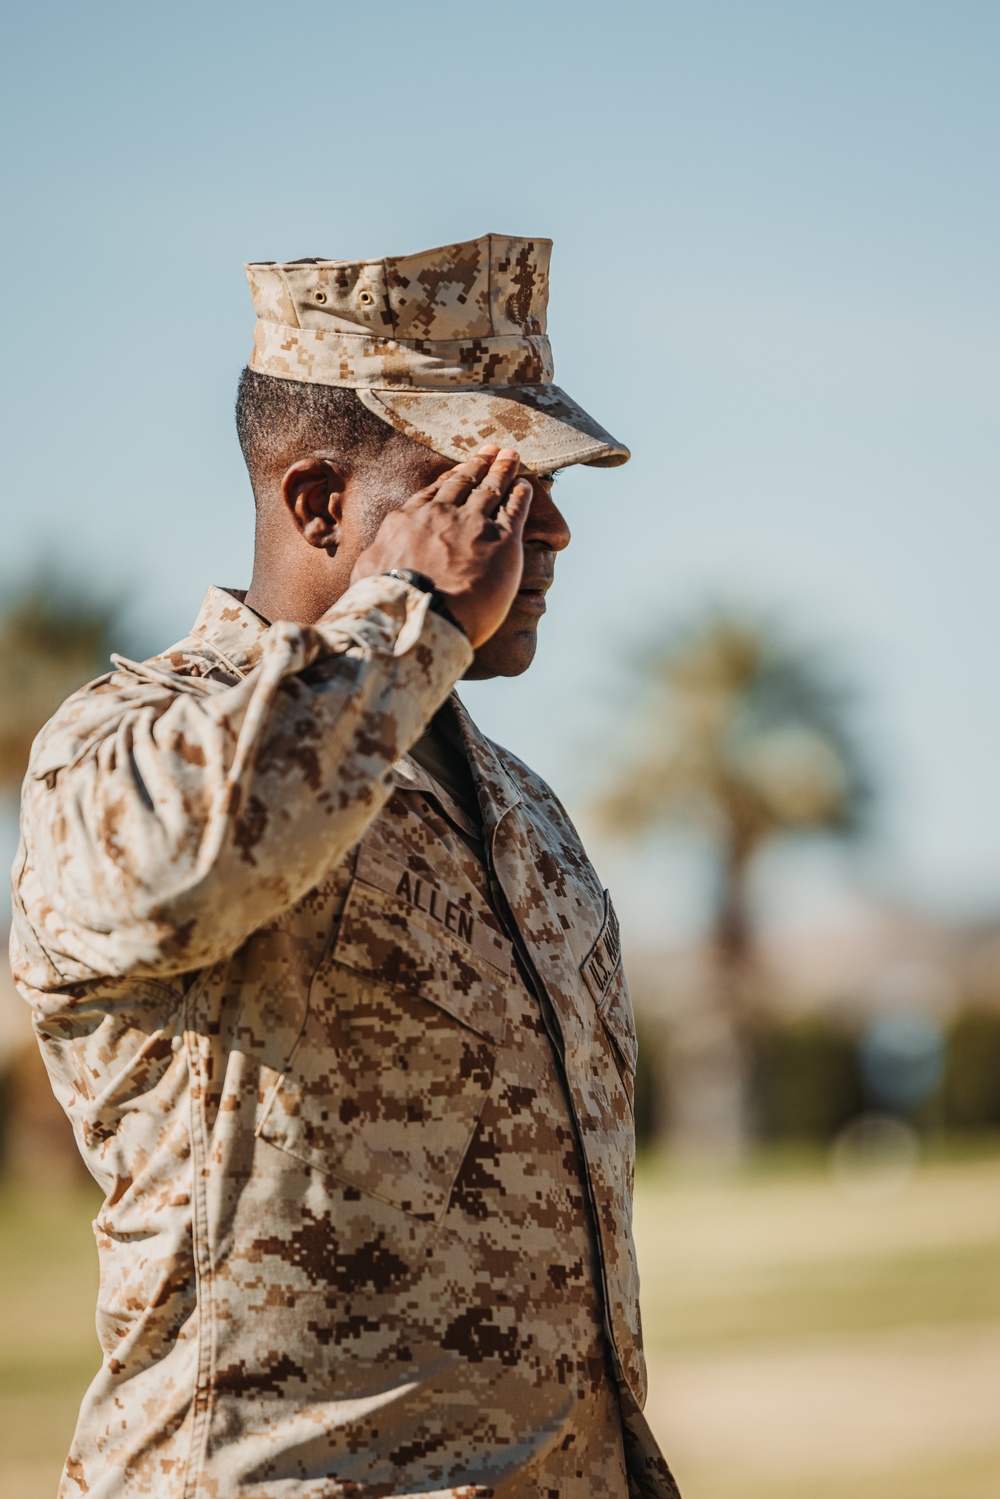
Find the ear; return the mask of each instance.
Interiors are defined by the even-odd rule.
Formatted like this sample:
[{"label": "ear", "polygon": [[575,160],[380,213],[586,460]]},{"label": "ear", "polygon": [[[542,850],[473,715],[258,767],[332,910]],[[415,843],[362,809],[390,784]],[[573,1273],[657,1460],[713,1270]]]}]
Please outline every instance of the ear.
[{"label": "ear", "polygon": [[346,478],[329,460],[311,457],[298,460],[286,472],[280,482],[283,498],[300,534],[307,543],[332,555],[339,544],[343,500]]}]

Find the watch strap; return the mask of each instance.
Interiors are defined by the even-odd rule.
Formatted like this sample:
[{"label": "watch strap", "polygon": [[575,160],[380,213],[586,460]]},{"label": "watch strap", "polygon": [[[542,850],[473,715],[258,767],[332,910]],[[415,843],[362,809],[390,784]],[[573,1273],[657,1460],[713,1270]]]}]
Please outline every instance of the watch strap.
[{"label": "watch strap", "polygon": [[411,568],[389,569],[384,575],[406,583],[422,592],[430,595],[430,609],[467,636],[467,631],[453,613],[432,579],[427,575]]}]

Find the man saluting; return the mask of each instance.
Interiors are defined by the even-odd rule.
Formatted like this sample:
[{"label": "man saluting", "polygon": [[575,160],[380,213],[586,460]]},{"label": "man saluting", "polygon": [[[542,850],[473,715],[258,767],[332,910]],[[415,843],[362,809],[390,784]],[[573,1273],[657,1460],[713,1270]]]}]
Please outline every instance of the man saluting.
[{"label": "man saluting", "polygon": [[253,356],[240,384],[236,418],[257,505],[255,568],[247,593],[211,588],[189,638],[148,662],[126,662],[67,701],[36,742],[23,798],[23,838],[15,873],[14,961],[54,1087],[105,1200],[99,1215],[101,1369],[85,1399],[60,1495],[304,1499],[447,1495],[502,1499],[667,1498],[677,1491],[641,1413],[645,1385],[631,1221],[635,1036],[613,908],[558,800],[520,761],[481,736],[452,692],[458,680],[524,672],[568,529],[550,494],[552,472],[571,463],[621,464],[629,453],[554,384],[546,327],[548,241],[492,237],[399,259],[249,265],[257,320]]}]

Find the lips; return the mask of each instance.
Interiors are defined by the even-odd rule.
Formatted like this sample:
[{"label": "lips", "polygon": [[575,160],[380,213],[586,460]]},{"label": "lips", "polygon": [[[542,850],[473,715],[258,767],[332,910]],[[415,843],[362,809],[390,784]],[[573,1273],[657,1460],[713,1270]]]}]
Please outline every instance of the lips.
[{"label": "lips", "polygon": [[550,576],[524,578],[516,599],[516,607],[523,611],[540,615],[546,611],[546,601],[545,596],[553,580]]}]

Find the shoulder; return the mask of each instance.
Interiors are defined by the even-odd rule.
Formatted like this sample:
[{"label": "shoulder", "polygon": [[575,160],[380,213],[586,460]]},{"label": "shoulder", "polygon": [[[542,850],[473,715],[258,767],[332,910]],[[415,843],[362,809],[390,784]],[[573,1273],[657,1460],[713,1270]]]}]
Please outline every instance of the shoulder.
[{"label": "shoulder", "polygon": [[549,783],[517,756],[494,741],[489,741],[508,776],[514,784],[531,819],[536,825],[543,824],[549,834],[580,858],[587,859],[580,836],[566,808]]},{"label": "shoulder", "polygon": [[143,709],[162,709],[180,694],[209,695],[239,680],[198,637],[190,636],[168,650],[139,663],[120,656],[112,656],[113,670],[87,683],[69,696],[36,736],[31,751],[28,774],[30,779],[42,779],[52,772],[74,764],[95,743],[108,737],[128,713]]},{"label": "shoulder", "polygon": [[568,821],[568,814],[551,786],[536,772],[519,757],[496,741],[490,740],[490,745],[508,776],[514,783],[520,794],[528,801],[552,806]]},{"label": "shoulder", "polygon": [[491,741],[502,766],[521,796],[522,823],[526,822],[529,828],[530,856],[541,879],[553,897],[565,903],[564,910],[571,924],[591,933],[588,944],[605,915],[605,893],[603,884],[569,813],[550,785],[518,757]]}]

